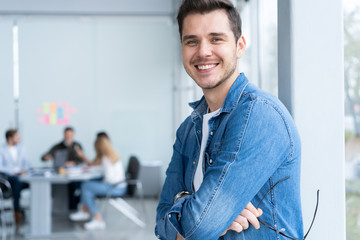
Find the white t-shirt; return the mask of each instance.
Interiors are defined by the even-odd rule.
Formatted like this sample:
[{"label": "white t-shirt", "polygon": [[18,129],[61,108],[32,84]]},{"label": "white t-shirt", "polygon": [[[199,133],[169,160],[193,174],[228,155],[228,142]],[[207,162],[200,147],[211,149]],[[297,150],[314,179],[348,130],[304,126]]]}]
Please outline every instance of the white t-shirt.
[{"label": "white t-shirt", "polygon": [[14,163],[12,171],[14,172],[12,173],[19,173],[20,171],[20,164],[18,160],[18,152],[16,146],[9,146],[8,148],[11,158],[12,159]]},{"label": "white t-shirt", "polygon": [[9,151],[9,152],[13,161],[16,163],[18,160],[18,155],[17,148],[14,146],[10,146],[8,147]]},{"label": "white t-shirt", "polygon": [[220,109],[216,110],[216,111],[209,113],[203,115],[202,132],[202,138],[200,151],[199,158],[196,170],[195,173],[194,180],[193,184],[196,192],[200,187],[203,181],[203,165],[204,153],[206,145],[208,140],[209,132],[209,125],[208,123],[211,118],[217,113],[218,113]]},{"label": "white t-shirt", "polygon": [[[104,182],[106,182],[112,184],[125,180],[125,175],[121,161],[118,161],[114,163],[111,163],[110,159],[108,157],[104,156],[102,159],[102,164],[104,172]],[[123,184],[119,185],[119,187],[125,187],[126,185],[125,181]]]}]

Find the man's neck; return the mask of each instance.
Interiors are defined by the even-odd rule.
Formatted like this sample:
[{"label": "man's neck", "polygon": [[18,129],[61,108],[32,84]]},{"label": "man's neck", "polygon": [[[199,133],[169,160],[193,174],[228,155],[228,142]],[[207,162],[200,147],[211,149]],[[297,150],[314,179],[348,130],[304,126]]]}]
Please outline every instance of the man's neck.
[{"label": "man's neck", "polygon": [[8,147],[9,145],[10,147],[15,146],[15,143],[8,141],[7,143]]},{"label": "man's neck", "polygon": [[64,140],[63,142],[66,147],[70,147],[75,143],[73,141],[69,142],[68,142]]},{"label": "man's neck", "polygon": [[232,85],[235,81],[237,79],[238,75],[235,76],[237,77],[231,77],[215,88],[211,89],[203,89],[204,96],[209,107],[209,113],[218,110],[222,106],[229,91]]}]

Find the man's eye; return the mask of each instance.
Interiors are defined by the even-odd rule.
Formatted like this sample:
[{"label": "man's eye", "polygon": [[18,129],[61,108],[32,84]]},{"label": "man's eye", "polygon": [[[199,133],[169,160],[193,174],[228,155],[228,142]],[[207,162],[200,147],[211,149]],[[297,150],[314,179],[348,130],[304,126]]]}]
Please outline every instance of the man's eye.
[{"label": "man's eye", "polygon": [[195,40],[188,40],[187,42],[186,40],[186,45],[196,45],[197,43],[197,41]]},{"label": "man's eye", "polygon": [[223,39],[218,38],[214,38],[213,37],[212,42],[219,42]]}]

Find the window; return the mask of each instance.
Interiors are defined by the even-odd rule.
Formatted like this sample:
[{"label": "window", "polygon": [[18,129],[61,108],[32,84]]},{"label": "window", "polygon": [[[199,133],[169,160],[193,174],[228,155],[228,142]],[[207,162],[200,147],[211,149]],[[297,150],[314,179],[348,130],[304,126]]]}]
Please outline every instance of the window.
[{"label": "window", "polygon": [[344,0],[344,64],[345,116],[345,141],[346,191],[346,225],[347,239],[360,239],[360,2],[355,0]]}]

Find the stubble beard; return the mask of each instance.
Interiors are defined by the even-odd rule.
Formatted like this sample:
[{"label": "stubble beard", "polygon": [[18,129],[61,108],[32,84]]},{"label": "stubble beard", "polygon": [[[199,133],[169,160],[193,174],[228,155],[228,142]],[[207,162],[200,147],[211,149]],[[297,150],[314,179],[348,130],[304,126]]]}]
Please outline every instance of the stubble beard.
[{"label": "stubble beard", "polygon": [[192,75],[190,69],[189,71],[186,67],[185,69],[188,74],[195,82],[198,86],[204,90],[208,90],[217,88],[219,86],[223,83],[227,81],[233,75],[236,70],[237,64],[237,59],[235,54],[231,65],[225,69],[225,73],[221,76],[220,77],[220,81],[216,81],[215,85],[202,86],[198,83],[201,81],[197,81],[195,76]]}]

